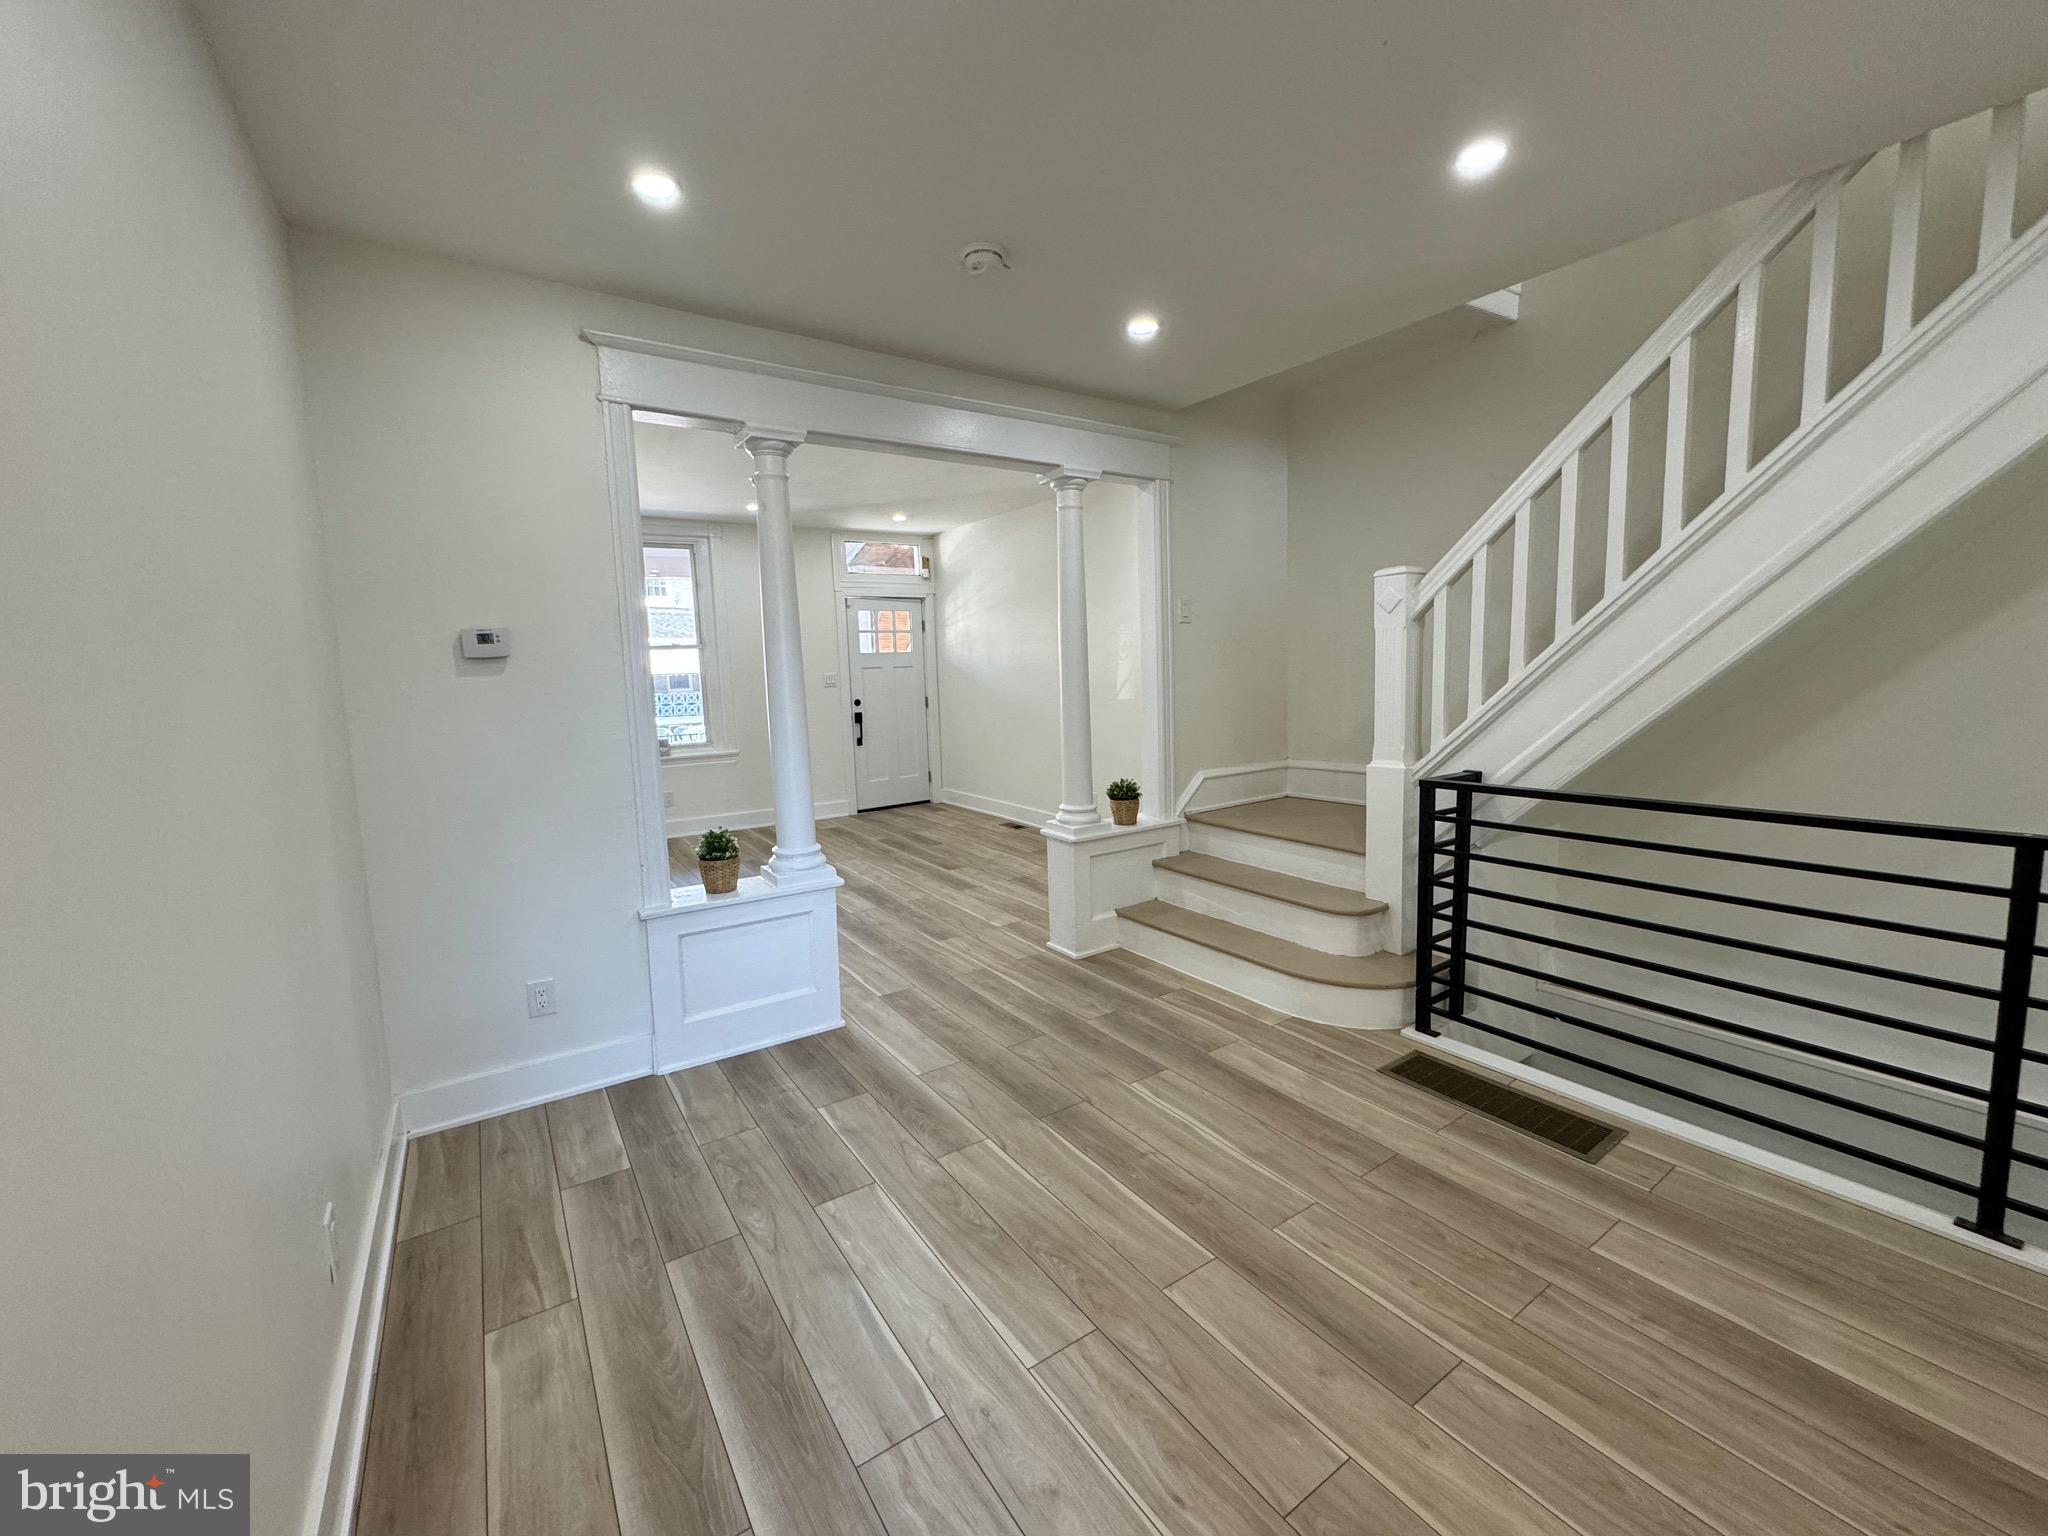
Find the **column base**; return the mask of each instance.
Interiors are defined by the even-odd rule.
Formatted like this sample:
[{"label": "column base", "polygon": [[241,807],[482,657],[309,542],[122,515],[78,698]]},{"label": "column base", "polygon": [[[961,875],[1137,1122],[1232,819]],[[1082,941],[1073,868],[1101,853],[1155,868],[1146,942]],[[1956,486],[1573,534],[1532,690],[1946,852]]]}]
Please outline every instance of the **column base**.
[{"label": "column base", "polygon": [[1072,827],[1099,825],[1103,819],[1098,808],[1093,803],[1083,806],[1062,804],[1058,809],[1054,819],[1057,824]]},{"label": "column base", "polygon": [[813,843],[805,847],[789,848],[776,845],[769,860],[762,868],[761,877],[769,885],[782,889],[798,889],[842,883],[818,843]]}]

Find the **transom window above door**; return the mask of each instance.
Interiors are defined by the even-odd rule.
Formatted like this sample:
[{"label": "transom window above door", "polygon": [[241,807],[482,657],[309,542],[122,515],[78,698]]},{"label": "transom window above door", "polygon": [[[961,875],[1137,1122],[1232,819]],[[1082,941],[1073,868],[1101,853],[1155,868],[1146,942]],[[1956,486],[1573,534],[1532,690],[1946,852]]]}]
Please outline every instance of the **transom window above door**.
[{"label": "transom window above door", "polygon": [[909,609],[860,609],[856,615],[858,648],[861,654],[907,654],[913,651],[913,617]]}]

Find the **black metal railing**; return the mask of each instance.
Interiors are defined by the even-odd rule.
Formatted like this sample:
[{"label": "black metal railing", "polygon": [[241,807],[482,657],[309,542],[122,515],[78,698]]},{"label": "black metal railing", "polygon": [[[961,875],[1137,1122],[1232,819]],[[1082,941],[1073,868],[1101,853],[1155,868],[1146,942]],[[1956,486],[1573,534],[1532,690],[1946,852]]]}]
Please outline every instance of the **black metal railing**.
[{"label": "black metal railing", "polygon": [[[2048,1116],[2048,1104],[2024,1095],[2025,1067],[2048,1064],[2048,1052],[2029,1044],[2029,1023],[2048,998],[2032,994],[2041,930],[2045,836],[1485,784],[1476,771],[1419,780],[1420,861],[1416,944],[1417,1028],[1434,1035],[1445,1020],[1968,1197],[1972,1210],[1958,1225],[2018,1247],[2007,1222],[2014,1213],[2048,1222],[2048,1208],[2013,1194],[2014,1167],[2048,1170],[2048,1158],[2016,1145],[2021,1115]],[[1991,880],[1785,856],[1474,813],[1481,800],[1624,812],[1816,830],[1878,840],[1974,847],[1997,866]],[[1979,981],[1728,933],[1483,881],[1495,870],[1562,878],[1620,894],[1683,898],[1799,922],[1849,925],[1995,962],[1995,975]],[[1550,985],[1628,1013],[1646,1009],[1714,1040],[1779,1048],[1746,1059],[1850,1068],[1947,1096],[1978,1111],[1947,1124],[1542,1003],[1515,981]],[[1784,872],[1831,890],[1836,880],[1982,898],[1976,919],[1951,926],[1863,914],[1825,902],[1797,902],[1746,894],[1712,882],[1732,865]],[[1727,1079],[1753,1083],[1974,1153],[1974,1178],[1865,1144],[1857,1137],[1767,1112],[1733,1097]],[[1696,875],[1657,878],[1515,856],[1507,833],[1672,857],[1673,868]],[[1921,1042],[1972,1067],[1945,1072],[1810,1036],[1801,1023],[1809,1013]],[[1787,961],[1900,988],[1903,1003],[1882,1009],[1756,978]],[[1551,1025],[1596,1036],[1706,1069],[1692,1086],[1572,1048]],[[1591,943],[1561,923],[1544,932],[1504,919],[1496,907],[1600,924]],[[1752,1018],[1730,1018],[1690,1004],[1724,995],[1748,1007]],[[1494,940],[1532,943],[1551,958],[1548,966],[1510,957]],[[1683,1000],[1645,996],[1637,976],[1684,984]],[[1726,970],[1692,956],[1695,943],[1711,954],[1755,957]],[[1572,974],[1575,962],[1599,962],[1603,981]],[[1930,994],[1948,999],[1940,1009],[1911,1002]],[[1548,1021],[1533,1034],[1520,1014]]]}]

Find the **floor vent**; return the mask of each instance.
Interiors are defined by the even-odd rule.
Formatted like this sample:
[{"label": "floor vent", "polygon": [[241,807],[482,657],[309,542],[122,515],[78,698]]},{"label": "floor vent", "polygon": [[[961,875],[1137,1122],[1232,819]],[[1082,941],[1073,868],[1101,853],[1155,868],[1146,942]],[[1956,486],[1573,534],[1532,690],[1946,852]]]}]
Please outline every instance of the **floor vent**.
[{"label": "floor vent", "polygon": [[1005,821],[1000,824],[1004,829],[1013,830],[1027,830],[1022,824],[1011,821]]},{"label": "floor vent", "polygon": [[1625,1131],[1556,1106],[1418,1051],[1407,1055],[1380,1070],[1558,1147],[1588,1162],[1596,1162],[1625,1135]]}]

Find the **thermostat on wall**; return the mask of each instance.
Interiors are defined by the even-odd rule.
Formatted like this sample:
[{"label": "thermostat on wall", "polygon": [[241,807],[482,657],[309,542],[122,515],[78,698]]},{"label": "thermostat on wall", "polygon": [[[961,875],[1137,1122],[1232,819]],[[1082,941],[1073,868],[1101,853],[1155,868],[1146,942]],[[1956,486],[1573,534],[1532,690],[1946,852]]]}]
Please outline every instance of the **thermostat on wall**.
[{"label": "thermostat on wall", "polygon": [[509,635],[504,629],[495,627],[479,627],[464,629],[461,634],[461,652],[466,659],[482,659],[506,657],[509,653]]}]

